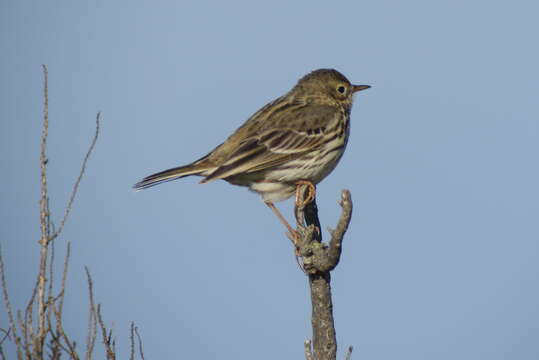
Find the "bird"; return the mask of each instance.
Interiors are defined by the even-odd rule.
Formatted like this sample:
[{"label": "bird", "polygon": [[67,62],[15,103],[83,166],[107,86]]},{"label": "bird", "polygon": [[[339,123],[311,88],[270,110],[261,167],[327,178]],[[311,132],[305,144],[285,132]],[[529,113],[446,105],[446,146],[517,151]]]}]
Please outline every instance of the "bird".
[{"label": "bird", "polygon": [[348,142],[350,131],[350,114],[355,93],[368,89],[370,85],[354,85],[342,74],[334,69],[319,69],[304,75],[290,91],[259,109],[224,141],[204,156],[189,164],[161,171],[144,178],[132,187],[136,190],[145,189],[166,182],[193,175],[204,177],[199,183],[206,183],[221,179],[235,185],[246,187],[260,195],[267,206],[270,207],[291,234],[295,232],[273,203],[285,200],[296,194],[297,206],[300,185],[308,185],[309,201],[314,200],[316,185],[334,170],[344,152]]}]

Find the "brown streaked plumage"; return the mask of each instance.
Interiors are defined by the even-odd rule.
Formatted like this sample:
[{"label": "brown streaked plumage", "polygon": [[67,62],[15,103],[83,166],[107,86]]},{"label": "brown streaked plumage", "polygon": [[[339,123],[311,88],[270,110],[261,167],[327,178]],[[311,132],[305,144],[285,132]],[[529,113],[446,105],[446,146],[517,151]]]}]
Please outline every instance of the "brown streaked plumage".
[{"label": "brown streaked plumage", "polygon": [[201,183],[222,179],[234,185],[245,186],[260,194],[266,203],[276,210],[272,203],[286,199],[294,195],[298,181],[306,181],[316,185],[334,169],[344,152],[349,136],[349,122],[354,93],[369,88],[369,85],[353,85],[338,71],[331,69],[319,69],[304,76],[288,93],[268,104],[254,114],[225,141],[199,160],[187,165],[170,169],[151,175],[134,185],[134,189],[144,189],[165,182],[191,175],[203,176]]}]

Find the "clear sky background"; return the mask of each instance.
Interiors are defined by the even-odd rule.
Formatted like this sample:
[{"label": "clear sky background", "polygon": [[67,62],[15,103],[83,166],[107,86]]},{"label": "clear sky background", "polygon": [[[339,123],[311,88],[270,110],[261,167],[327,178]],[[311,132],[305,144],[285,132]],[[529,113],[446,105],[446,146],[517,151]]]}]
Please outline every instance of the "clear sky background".
[{"label": "clear sky background", "polygon": [[[538,3],[534,1],[264,1],[121,1],[5,1],[0,2],[0,105],[1,243],[13,302],[21,309],[27,302],[36,273],[38,249],[39,143],[42,120],[42,64],[49,65],[50,101],[49,176],[52,216],[58,223],[94,129],[96,112],[102,111],[102,132],[63,236],[56,241],[60,256],[68,240],[73,246],[65,316],[66,328],[84,346],[88,301],[83,265],[90,269],[107,324],[114,326],[121,358],[128,357],[130,320],[139,326],[148,359],[302,359],[303,341],[311,335],[308,284],[297,266],[283,227],[255,194],[223,182],[200,185],[192,177],[137,193],[130,186],[147,174],[192,161],[216,146],[262,105],[289,90],[302,75],[321,67],[337,68],[353,82],[373,86],[356,96],[349,147],[337,169],[317,188],[322,226],[333,226],[339,214],[338,199],[341,188],[351,189],[355,207],[340,266],[333,273],[333,292],[340,359],[347,345],[355,345],[354,359],[539,359],[539,148]],[[292,219],[290,201],[278,205]],[[0,311],[0,324],[6,328],[5,312]]]}]

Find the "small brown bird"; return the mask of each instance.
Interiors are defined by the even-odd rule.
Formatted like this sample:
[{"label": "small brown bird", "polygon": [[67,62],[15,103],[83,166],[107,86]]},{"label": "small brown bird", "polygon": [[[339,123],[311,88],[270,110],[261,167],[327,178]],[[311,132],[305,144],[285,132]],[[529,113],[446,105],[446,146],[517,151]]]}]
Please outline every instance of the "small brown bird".
[{"label": "small brown bird", "polygon": [[306,184],[310,187],[313,198],[315,185],[325,178],[335,167],[342,156],[348,141],[350,126],[349,122],[354,93],[367,89],[369,85],[353,85],[338,71],[331,69],[319,69],[306,75],[286,94],[263,107],[253,115],[225,141],[203,157],[190,164],[170,169],[151,175],[134,185],[135,190],[144,189],[165,182],[191,175],[203,176],[201,183],[222,179],[232,184],[247,187],[251,190],[260,194],[265,202],[293,234],[291,227],[272,203],[290,198],[297,191],[298,185]]}]

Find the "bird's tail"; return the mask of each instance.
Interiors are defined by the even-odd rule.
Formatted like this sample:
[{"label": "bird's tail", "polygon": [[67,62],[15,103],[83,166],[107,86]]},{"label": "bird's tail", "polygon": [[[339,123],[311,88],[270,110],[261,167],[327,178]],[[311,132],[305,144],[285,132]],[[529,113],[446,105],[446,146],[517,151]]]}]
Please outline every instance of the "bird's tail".
[{"label": "bird's tail", "polygon": [[136,190],[140,190],[144,189],[166,182],[178,179],[186,176],[193,175],[203,175],[204,172],[208,170],[208,167],[202,166],[199,162],[195,162],[195,163],[166,170],[150,175],[146,177],[139,182],[132,186]]}]

